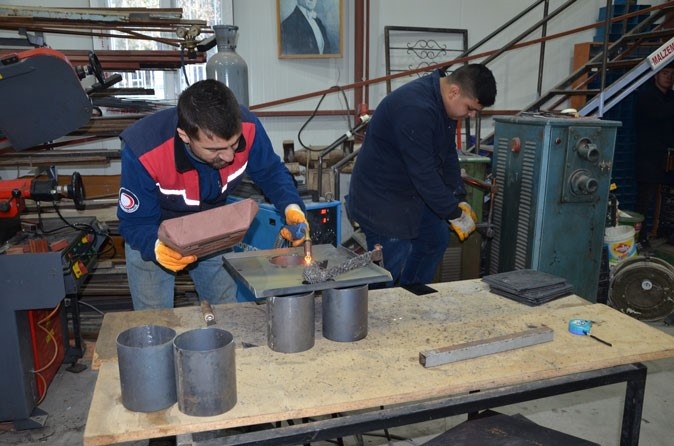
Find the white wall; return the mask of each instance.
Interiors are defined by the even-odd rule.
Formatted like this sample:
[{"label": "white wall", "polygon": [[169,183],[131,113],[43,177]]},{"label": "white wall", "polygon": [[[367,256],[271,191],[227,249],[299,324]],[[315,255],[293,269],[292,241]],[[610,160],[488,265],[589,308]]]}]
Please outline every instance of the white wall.
[{"label": "white wall", "polygon": [[[327,89],[334,85],[344,85],[360,81],[353,78],[354,31],[354,1],[344,0],[344,57],[340,59],[278,59],[276,53],[276,7],[270,0],[233,0],[235,24],[240,27],[239,52],[249,64],[252,105]],[[531,4],[534,0],[511,0],[505,1],[483,0],[425,0],[419,1],[397,0],[371,0],[370,43],[370,79],[385,77],[384,27],[390,25],[468,29],[468,47],[470,47]],[[534,45],[500,57],[491,65],[498,83],[498,95],[494,109],[518,109],[535,100],[538,75],[539,45]],[[570,73],[573,55],[573,43],[591,41],[594,31],[586,31],[580,34],[558,39],[547,43],[543,89],[554,85]],[[605,0],[582,0],[554,20],[548,28],[548,35],[595,22],[598,16],[599,7],[605,5]],[[316,118],[303,135],[303,139],[318,144],[328,144],[346,131],[344,118]],[[295,137],[305,118],[268,118],[263,120],[276,144]],[[544,8],[540,6],[529,14],[512,31],[479,52],[497,48],[542,18]],[[316,97],[269,110],[288,109],[313,109],[320,99]],[[385,94],[385,82],[370,87],[370,108],[374,108]],[[337,101],[339,94],[333,93],[321,105],[322,109],[335,109],[344,107]],[[559,7],[566,0],[550,0],[550,12]],[[349,104],[354,109],[353,94],[349,92]]]},{"label": "white wall", "polygon": [[[249,65],[250,106],[354,83],[354,0],[343,0],[343,57],[331,59],[279,59],[277,55],[277,8],[274,0],[225,0],[227,4],[223,22],[233,16],[233,23],[240,28],[238,52]],[[457,28],[467,29],[469,47],[531,4],[535,0],[370,0],[370,79],[385,76],[384,41],[384,27],[388,25]],[[503,55],[490,65],[497,80],[499,91],[494,109],[518,109],[535,100],[538,71],[539,46],[535,45]],[[592,41],[593,30],[547,42],[543,89],[550,88],[570,73],[574,43]],[[553,20],[547,31],[549,35],[597,22],[599,8],[606,5],[606,0],[580,0],[573,6]],[[346,117],[316,117],[301,136],[305,144],[328,145],[349,130]],[[294,138],[297,148],[297,133],[307,117],[262,118],[278,153],[282,154],[281,141]],[[47,43],[54,49],[72,49],[91,48],[91,38],[48,34]],[[495,49],[542,18],[542,6],[538,6],[524,21],[485,50]],[[264,110],[313,110],[319,102],[319,96]],[[321,106],[322,110],[346,108],[339,93],[330,93]],[[385,83],[370,87],[369,107],[374,109],[385,93]],[[44,0],[0,0],[0,4],[19,4],[29,6],[44,6]],[[90,0],[62,0],[59,5],[78,7],[88,7]],[[118,147],[118,140],[112,139],[96,145],[100,147]],[[567,0],[550,0],[550,11],[554,10]],[[350,109],[354,109],[353,92],[347,93]],[[104,173],[116,173],[114,165]],[[0,177],[13,176],[15,172],[6,175],[0,170]],[[649,4],[660,4],[664,1],[650,1]],[[94,5],[101,0],[91,0]]]}]

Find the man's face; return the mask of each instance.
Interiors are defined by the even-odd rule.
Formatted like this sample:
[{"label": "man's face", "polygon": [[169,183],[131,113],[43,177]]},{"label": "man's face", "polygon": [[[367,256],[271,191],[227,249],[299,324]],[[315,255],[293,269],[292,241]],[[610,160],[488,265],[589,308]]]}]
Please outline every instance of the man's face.
[{"label": "man's face", "polygon": [[297,0],[297,3],[301,6],[309,10],[313,10],[316,6],[317,0]]},{"label": "man's face", "polygon": [[453,84],[449,88],[443,98],[443,101],[447,115],[454,120],[460,120],[469,117],[474,118],[477,112],[482,110],[483,106],[479,104],[477,99],[464,96],[458,86]]},{"label": "man's face", "polygon": [[241,140],[241,132],[228,139],[223,139],[213,135],[208,135],[199,129],[199,139],[190,138],[182,129],[178,129],[178,133],[181,139],[188,145],[190,150],[194,156],[216,169],[220,169],[232,163]]},{"label": "man's face", "polygon": [[671,90],[674,85],[674,68],[662,68],[655,76],[655,83],[658,88],[664,92]]}]

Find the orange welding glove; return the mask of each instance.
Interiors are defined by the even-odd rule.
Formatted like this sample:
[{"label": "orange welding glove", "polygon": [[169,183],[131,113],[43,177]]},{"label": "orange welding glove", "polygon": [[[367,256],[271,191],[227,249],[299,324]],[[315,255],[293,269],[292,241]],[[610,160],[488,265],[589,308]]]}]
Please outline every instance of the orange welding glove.
[{"label": "orange welding glove", "polygon": [[285,216],[286,224],[290,226],[301,224],[305,224],[309,229],[309,225],[304,214],[299,205],[295,204],[291,204],[286,207],[285,212]]},{"label": "orange welding glove", "polygon": [[288,242],[291,246],[296,247],[302,245],[305,241],[305,237],[295,238],[292,233],[287,227],[283,227],[280,232],[279,235]]},{"label": "orange welding glove", "polygon": [[[285,218],[287,226],[302,226],[304,231],[309,235],[310,228],[304,213],[298,204],[289,204],[285,210]],[[296,231],[291,231],[290,228],[285,227],[280,230],[280,235],[293,246],[299,246],[303,244],[305,239],[304,237],[299,237]]]},{"label": "orange welding glove", "polygon": [[193,255],[183,256],[179,253],[157,239],[155,243],[155,255],[158,263],[164,267],[174,272],[178,272],[197,260],[197,256]]},{"label": "orange welding glove", "polygon": [[476,224],[477,217],[475,213],[467,202],[460,202],[459,207],[462,211],[461,216],[455,219],[449,220],[449,224],[456,233],[460,241],[465,240],[476,228],[475,222]]}]

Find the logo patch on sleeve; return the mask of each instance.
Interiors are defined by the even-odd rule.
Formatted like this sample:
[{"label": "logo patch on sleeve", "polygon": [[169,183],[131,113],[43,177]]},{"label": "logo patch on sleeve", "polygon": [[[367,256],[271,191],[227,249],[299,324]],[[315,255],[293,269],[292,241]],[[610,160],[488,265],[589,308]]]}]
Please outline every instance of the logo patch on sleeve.
[{"label": "logo patch on sleeve", "polygon": [[121,210],[127,213],[132,213],[136,211],[139,207],[139,200],[135,194],[125,188],[121,188],[119,195],[119,206]]}]

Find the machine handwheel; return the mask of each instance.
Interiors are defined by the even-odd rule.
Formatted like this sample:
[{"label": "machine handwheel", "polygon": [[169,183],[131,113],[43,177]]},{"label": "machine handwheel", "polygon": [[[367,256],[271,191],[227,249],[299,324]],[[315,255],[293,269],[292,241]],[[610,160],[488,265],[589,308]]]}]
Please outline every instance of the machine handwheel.
[{"label": "machine handwheel", "polygon": [[88,57],[91,70],[94,75],[99,83],[103,84],[106,80],[105,78],[104,71],[96,54],[92,51],[90,51]]},{"label": "machine handwheel", "polygon": [[85,192],[82,178],[79,172],[73,172],[70,185],[68,187],[68,197],[74,200],[75,208],[78,210],[84,210],[85,208],[84,202],[85,198]]}]

